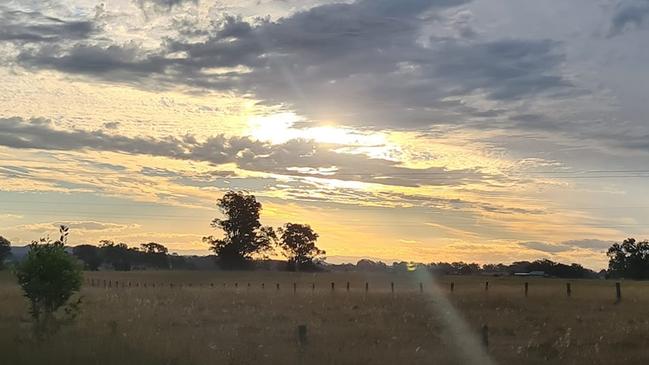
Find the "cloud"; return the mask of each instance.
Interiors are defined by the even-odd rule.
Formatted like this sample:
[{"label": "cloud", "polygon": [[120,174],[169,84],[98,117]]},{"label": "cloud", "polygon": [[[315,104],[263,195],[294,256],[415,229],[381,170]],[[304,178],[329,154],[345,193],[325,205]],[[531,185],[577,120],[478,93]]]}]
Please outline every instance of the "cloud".
[{"label": "cloud", "polygon": [[442,11],[466,4],[470,0],[409,0],[396,2],[389,0],[360,0],[355,2],[320,5],[273,21],[262,19],[251,21],[232,16],[225,16],[197,38],[183,33],[167,38],[160,49],[146,50],[134,44],[92,44],[87,42],[64,47],[23,50],[18,57],[20,64],[35,69],[52,69],[73,74],[81,74],[108,80],[169,87],[181,85],[252,95],[268,104],[288,106],[315,121],[334,120],[343,124],[403,128],[427,126],[451,117],[459,123],[468,106],[450,99],[476,94],[493,101],[513,101],[570,90],[573,86],[559,71],[564,59],[557,42],[546,40],[501,39],[481,40],[473,34],[456,38],[440,37],[424,32],[423,26],[435,21]]},{"label": "cloud", "polygon": [[139,225],[135,224],[123,224],[106,222],[90,221],[62,221],[60,222],[36,223],[9,227],[10,230],[21,231],[28,231],[36,233],[58,232],[59,227],[62,225],[68,226],[72,231],[97,232],[119,232],[131,229],[139,228]]},{"label": "cloud", "polygon": [[596,239],[584,239],[582,240],[574,240],[566,241],[556,244],[552,244],[541,242],[521,242],[519,245],[526,248],[552,254],[582,249],[599,252],[606,251],[613,243],[612,241],[608,241]]},{"label": "cloud", "polygon": [[610,241],[595,239],[585,239],[581,240],[574,240],[563,242],[563,244],[576,248],[586,249],[596,251],[607,251],[611,246],[614,242]]},{"label": "cloud", "polygon": [[610,36],[618,35],[632,28],[638,28],[645,25],[646,21],[649,16],[649,0],[622,0],[617,4],[611,23]]},{"label": "cloud", "polygon": [[175,7],[177,7],[187,3],[196,4],[198,3],[198,0],[133,0],[140,8],[142,11],[147,12],[147,10],[151,9],[155,11],[169,12]]},{"label": "cloud", "polygon": [[541,242],[522,242],[518,244],[525,248],[548,253],[558,253],[568,251],[572,250],[570,247],[565,245],[559,244],[558,245],[545,243]]},{"label": "cloud", "polygon": [[[91,150],[150,155],[185,160],[208,162],[216,165],[234,163],[241,169],[282,175],[323,178],[401,186],[452,186],[478,182],[488,178],[493,180],[499,177],[485,174],[473,169],[466,169],[450,171],[440,167],[414,169],[403,167],[396,161],[369,157],[362,154],[340,152],[341,145],[321,144],[307,140],[290,140],[285,143],[276,145],[251,139],[247,137],[227,137],[223,135],[212,136],[200,142],[190,134],[181,138],[171,137],[161,138],[129,137],[108,133],[102,130],[91,131],[76,129],[66,131],[57,129],[46,119],[34,119],[27,121],[20,118],[0,118],[0,145],[12,148],[62,151],[77,150]],[[10,173],[18,173],[12,169]]]},{"label": "cloud", "polygon": [[67,20],[55,17],[47,16],[39,12],[31,12],[27,11],[11,10],[4,7],[0,7],[0,41],[10,41],[20,43],[50,43],[59,42],[65,40],[79,40],[88,38],[97,31],[96,26],[92,21],[84,20]]}]

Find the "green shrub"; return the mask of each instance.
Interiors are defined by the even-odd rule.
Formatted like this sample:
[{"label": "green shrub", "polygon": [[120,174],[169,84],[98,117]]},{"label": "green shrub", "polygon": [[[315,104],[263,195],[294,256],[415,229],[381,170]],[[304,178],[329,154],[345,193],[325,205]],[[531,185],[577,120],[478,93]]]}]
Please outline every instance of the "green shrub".
[{"label": "green shrub", "polygon": [[42,239],[31,243],[30,250],[24,260],[16,266],[15,271],[19,285],[23,288],[24,296],[30,301],[30,313],[34,321],[34,328],[37,336],[41,337],[55,332],[65,322],[74,319],[79,309],[80,299],[75,303],[69,304],[64,309],[64,316],[57,318],[55,313],[66,304],[73,294],[79,291],[82,283],[82,275],[81,268],[77,261],[65,251],[65,244],[68,232],[68,227],[61,226],[61,239],[52,243],[49,239]]}]

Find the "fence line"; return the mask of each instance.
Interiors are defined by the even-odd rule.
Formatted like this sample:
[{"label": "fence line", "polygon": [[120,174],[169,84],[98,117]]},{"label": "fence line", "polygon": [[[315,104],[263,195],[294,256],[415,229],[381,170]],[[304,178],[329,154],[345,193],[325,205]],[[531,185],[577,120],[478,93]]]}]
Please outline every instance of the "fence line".
[{"label": "fence line", "polygon": [[[162,282],[138,281],[133,282],[124,280],[102,279],[91,277],[86,277],[83,282],[93,288],[115,289],[122,288],[141,288],[146,289],[149,287],[156,288],[156,285],[161,288],[168,287],[172,289],[175,287],[182,288],[184,285],[191,288],[196,284],[192,283],[178,283],[170,282],[166,283]],[[615,302],[619,304],[622,300],[622,288],[620,282],[615,282]],[[571,282],[565,282],[566,297],[571,298],[573,293],[573,286]],[[406,291],[412,292],[418,290],[421,295],[426,292],[423,282],[419,282],[417,286],[412,289]],[[523,283],[523,289],[524,297],[528,297],[531,292],[531,286],[527,281]],[[453,294],[456,289],[456,283],[451,280],[448,293]],[[353,289],[350,281],[346,281],[345,290],[349,294]],[[484,291],[486,295],[489,292],[490,286],[490,281],[484,281]],[[395,294],[396,290],[395,282],[389,282],[390,293]],[[300,287],[297,282],[293,282],[293,294],[297,293]],[[364,290],[366,294],[370,292],[370,286],[368,281],[365,281]],[[336,289],[335,282],[330,282],[330,291],[335,293]],[[310,286],[312,292],[316,292],[316,283],[312,282]],[[239,282],[233,282],[233,287],[237,292],[239,288]],[[276,282],[275,286],[277,292],[281,291],[280,283]],[[249,291],[252,287],[251,282],[247,282],[246,286]],[[208,286],[204,283],[198,283],[196,287]],[[265,283],[261,281],[261,289],[265,290]],[[228,285],[224,282],[222,287],[227,289]],[[208,287],[215,288],[213,282]],[[504,286],[511,287],[509,284]]]}]

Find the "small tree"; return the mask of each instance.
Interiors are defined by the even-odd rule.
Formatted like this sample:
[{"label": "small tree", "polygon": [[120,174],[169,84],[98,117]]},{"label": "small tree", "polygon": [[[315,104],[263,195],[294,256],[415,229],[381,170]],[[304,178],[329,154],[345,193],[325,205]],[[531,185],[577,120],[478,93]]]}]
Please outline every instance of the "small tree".
[{"label": "small tree", "polygon": [[231,269],[244,268],[248,266],[253,254],[263,253],[271,249],[271,245],[276,237],[274,230],[270,227],[263,227],[259,221],[262,205],[256,200],[255,196],[244,192],[237,192],[229,191],[217,203],[225,219],[217,218],[213,220],[211,226],[216,229],[221,229],[224,233],[223,238],[216,238],[212,236],[204,237],[203,241],[211,246],[210,248],[217,256],[219,264],[222,268]]},{"label": "small tree", "polygon": [[60,308],[65,305],[73,294],[79,291],[82,281],[81,267],[73,257],[66,252],[65,245],[68,233],[68,227],[60,226],[61,235],[59,241],[51,242],[48,238],[32,242],[30,249],[25,259],[16,266],[15,272],[19,284],[22,288],[25,296],[30,301],[30,313],[34,321],[36,334],[40,337],[46,334],[52,333],[58,329],[63,320],[72,320],[76,314],[80,300],[65,307],[65,312],[69,318],[57,318],[54,313]]},{"label": "small tree", "polygon": [[287,223],[280,230],[280,245],[284,252],[284,254],[288,259],[289,269],[294,270],[314,269],[314,259],[324,259],[325,251],[316,247],[316,242],[319,236],[309,225],[291,223]]},{"label": "small tree", "polygon": [[0,237],[0,269],[1,271],[4,267],[4,261],[10,256],[11,252],[10,241],[1,236]]}]

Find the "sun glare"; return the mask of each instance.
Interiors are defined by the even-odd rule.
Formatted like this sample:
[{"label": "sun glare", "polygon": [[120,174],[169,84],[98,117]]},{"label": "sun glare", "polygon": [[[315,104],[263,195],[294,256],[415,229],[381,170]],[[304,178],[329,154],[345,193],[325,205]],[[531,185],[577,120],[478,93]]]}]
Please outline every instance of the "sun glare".
[{"label": "sun glare", "polygon": [[261,116],[256,116],[249,118],[248,122],[249,128],[249,134],[254,138],[276,144],[280,144],[292,139],[304,139],[313,140],[320,143],[327,143],[358,147],[379,146],[384,146],[388,142],[386,136],[382,133],[368,133],[356,131],[350,128],[341,127],[333,125],[320,125],[311,127],[307,126],[302,128],[297,126],[298,123],[305,122],[304,118],[290,112]]}]

